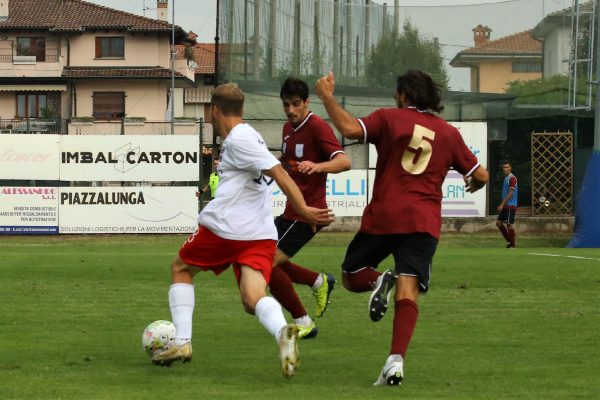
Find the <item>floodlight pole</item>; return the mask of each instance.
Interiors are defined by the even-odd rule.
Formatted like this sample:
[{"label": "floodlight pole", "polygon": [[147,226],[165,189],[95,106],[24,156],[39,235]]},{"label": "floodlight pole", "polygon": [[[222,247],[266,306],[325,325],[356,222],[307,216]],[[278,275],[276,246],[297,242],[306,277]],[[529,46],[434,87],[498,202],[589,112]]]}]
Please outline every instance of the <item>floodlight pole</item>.
[{"label": "floodlight pole", "polygon": [[175,0],[171,0],[172,4],[172,33],[171,38],[172,42],[171,55],[171,96],[170,100],[171,106],[171,135],[174,135],[175,128],[174,121],[174,100],[175,78],[175,26]]}]

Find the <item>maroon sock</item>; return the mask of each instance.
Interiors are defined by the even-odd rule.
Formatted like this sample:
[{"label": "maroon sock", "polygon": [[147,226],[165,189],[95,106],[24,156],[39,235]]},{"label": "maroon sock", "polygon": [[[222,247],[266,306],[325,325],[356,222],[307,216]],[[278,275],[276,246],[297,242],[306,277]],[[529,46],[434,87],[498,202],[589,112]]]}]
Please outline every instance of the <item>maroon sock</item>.
[{"label": "maroon sock", "polygon": [[405,357],[412,336],[417,322],[418,314],[418,308],[417,303],[409,299],[403,299],[395,302],[395,312],[394,316],[391,348],[389,354],[399,354]]},{"label": "maroon sock", "polygon": [[515,231],[513,228],[509,228],[508,231],[509,240],[511,247],[515,247]]},{"label": "maroon sock", "polygon": [[502,234],[507,243],[508,243],[511,241],[510,238],[509,233],[506,227],[504,226],[500,227],[498,227],[498,228]]},{"label": "maroon sock", "polygon": [[299,318],[308,315],[293,287],[292,281],[286,273],[279,267],[273,268],[269,285],[270,291],[274,298],[278,300],[283,307],[290,312],[293,318]]},{"label": "maroon sock", "polygon": [[277,267],[285,271],[285,272],[293,282],[306,285],[312,287],[317,279],[319,275],[319,273],[313,271],[305,268],[297,264],[293,263],[288,260]]},{"label": "maroon sock", "polygon": [[382,274],[370,267],[366,267],[356,272],[351,273],[343,272],[344,287],[350,291],[355,292],[361,292],[372,291],[377,278]]}]

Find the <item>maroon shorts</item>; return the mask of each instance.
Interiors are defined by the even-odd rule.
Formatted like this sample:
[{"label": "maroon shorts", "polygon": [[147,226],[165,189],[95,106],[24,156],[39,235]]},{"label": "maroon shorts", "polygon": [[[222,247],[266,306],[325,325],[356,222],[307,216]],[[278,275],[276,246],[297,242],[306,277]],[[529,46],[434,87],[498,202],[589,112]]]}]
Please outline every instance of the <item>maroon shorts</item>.
[{"label": "maroon shorts", "polygon": [[205,271],[211,271],[218,275],[224,271],[232,264],[236,278],[239,284],[242,264],[256,270],[261,271],[268,285],[272,269],[272,264],[276,249],[276,241],[271,239],[246,241],[225,239],[218,236],[205,227],[200,226],[183,244],[179,251],[179,256],[184,263],[197,267]]}]

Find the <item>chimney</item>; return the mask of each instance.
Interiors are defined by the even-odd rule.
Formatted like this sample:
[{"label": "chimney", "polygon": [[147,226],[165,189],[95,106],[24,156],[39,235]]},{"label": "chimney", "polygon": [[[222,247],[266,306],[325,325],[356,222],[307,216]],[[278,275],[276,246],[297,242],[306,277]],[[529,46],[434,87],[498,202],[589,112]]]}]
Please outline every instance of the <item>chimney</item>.
[{"label": "chimney", "polygon": [[9,0],[0,0],[0,21],[4,21],[8,19],[9,4]]},{"label": "chimney", "polygon": [[157,19],[163,21],[168,22],[168,0],[157,0]]},{"label": "chimney", "polygon": [[475,47],[478,47],[483,45],[490,41],[490,34],[492,30],[487,26],[483,26],[480,24],[472,30],[474,33],[474,41]]}]

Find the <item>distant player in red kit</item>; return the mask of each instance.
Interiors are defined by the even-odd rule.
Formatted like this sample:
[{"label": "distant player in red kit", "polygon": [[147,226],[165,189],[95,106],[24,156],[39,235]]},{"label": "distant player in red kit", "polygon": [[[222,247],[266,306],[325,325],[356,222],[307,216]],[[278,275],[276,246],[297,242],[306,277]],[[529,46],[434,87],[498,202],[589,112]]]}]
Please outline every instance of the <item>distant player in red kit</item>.
[{"label": "distant player in red kit", "polygon": [[[280,95],[288,121],[283,125],[281,156],[280,161],[302,193],[307,205],[319,208],[327,208],[326,191],[327,174],[341,172],[350,169],[351,163],[329,125],[316,115],[309,111],[309,94],[308,85],[302,80],[290,76],[281,86]],[[272,294],[291,314],[299,330],[299,338],[311,338],[317,335],[318,329],[306,310],[294,289],[293,283],[300,283],[311,287],[316,301],[315,315],[320,318],[326,310],[335,281],[333,275],[326,273],[318,273],[289,261],[324,225],[317,226],[315,231],[297,212],[288,200],[284,213],[274,220],[278,231],[278,241],[271,279],[269,286]]]},{"label": "distant player in red kit", "polygon": [[[483,187],[488,180],[488,173],[465,144],[458,130],[433,113],[442,111],[440,88],[427,73],[412,69],[398,78],[395,96],[397,108],[378,109],[367,117],[357,119],[342,108],[334,98],[334,77],[331,72],[317,81],[316,90],[336,128],[346,137],[375,145],[378,155],[372,200],[365,209],[360,230],[349,245],[342,267],[344,287],[353,292],[373,291],[369,303],[370,318],[374,321],[379,321],[387,310],[388,296],[395,285],[395,308],[391,348],[383,369],[374,385],[400,385],[403,378],[404,359],[418,318],[417,296],[428,291],[432,261],[438,242],[441,225],[442,184],[449,169],[453,168],[464,176],[467,191],[474,192]],[[396,269],[378,273],[375,268],[392,253]]]}]

